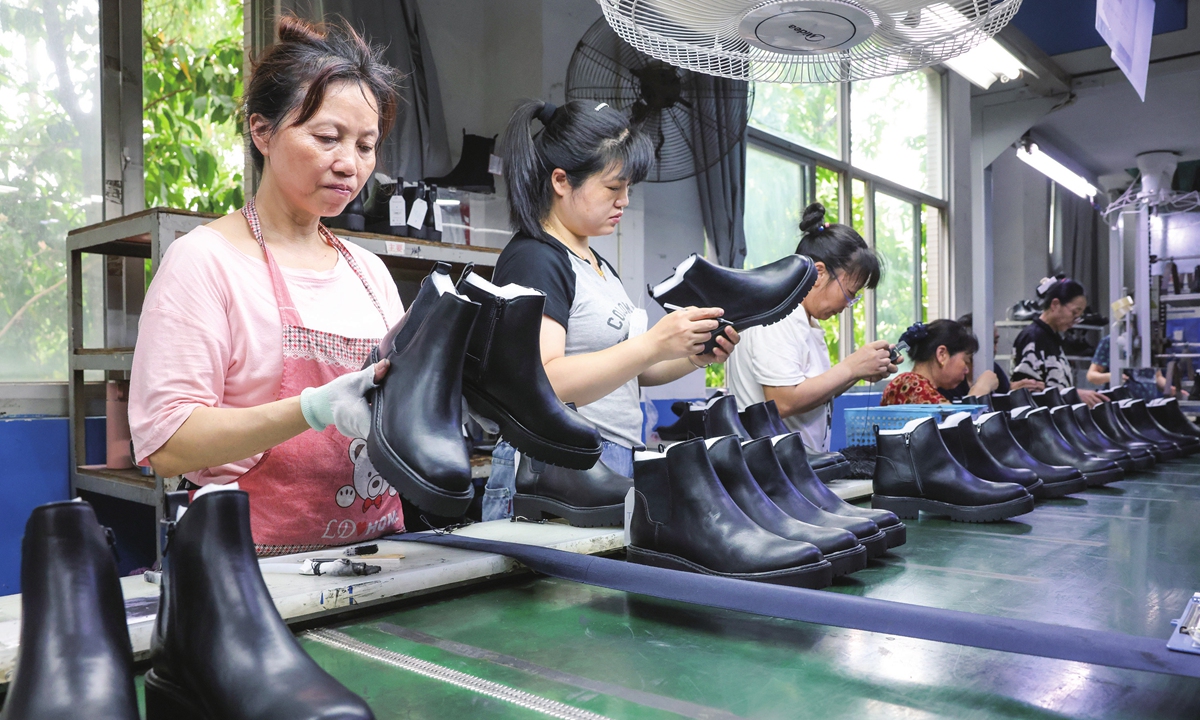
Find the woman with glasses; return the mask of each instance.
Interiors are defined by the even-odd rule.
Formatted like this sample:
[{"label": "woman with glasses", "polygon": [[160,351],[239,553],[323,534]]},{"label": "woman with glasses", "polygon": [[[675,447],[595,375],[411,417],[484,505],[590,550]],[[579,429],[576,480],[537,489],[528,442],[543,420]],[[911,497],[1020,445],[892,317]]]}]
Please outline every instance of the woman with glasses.
[{"label": "woman with glasses", "polygon": [[[1074,374],[1062,346],[1062,334],[1075,325],[1083,315],[1087,306],[1084,287],[1079,283],[1062,275],[1044,278],[1037,287],[1037,298],[1043,310],[1014,340],[1014,359],[1013,380],[1032,379],[1042,382],[1048,387],[1067,388],[1075,385]],[[1077,388],[1081,400],[1091,407],[1105,400],[1104,396],[1094,391]]]},{"label": "woman with glasses", "polygon": [[766,400],[774,400],[787,426],[800,433],[807,447],[828,452],[833,400],[861,380],[876,382],[896,372],[887,341],[870,342],[837,364],[832,366],[823,330],[818,322],[831,318],[859,301],[862,288],[876,288],[882,273],[880,261],[860,235],[848,225],[824,223],[825,209],[819,202],[806,207],[800,226],[802,236],[795,252],[811,257],[819,274],[815,284],[798,308],[788,317],[773,325],[743,330],[738,352],[731,355],[727,363],[727,384],[737,398],[739,409]]}]

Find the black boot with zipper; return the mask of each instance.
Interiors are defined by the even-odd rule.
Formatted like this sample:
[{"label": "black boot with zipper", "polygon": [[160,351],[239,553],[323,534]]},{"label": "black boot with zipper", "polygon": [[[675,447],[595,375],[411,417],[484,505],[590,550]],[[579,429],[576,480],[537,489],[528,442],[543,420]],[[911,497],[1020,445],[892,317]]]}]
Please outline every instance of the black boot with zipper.
[{"label": "black boot with zipper", "polygon": [[981,441],[992,455],[1006,467],[1032,470],[1043,483],[1034,496],[1041,499],[1059,498],[1086,490],[1087,484],[1083,473],[1074,467],[1047,464],[1036,458],[1020,445],[1010,431],[1007,412],[994,412],[983,415],[973,423]]},{"label": "black boot with zipper", "polygon": [[1132,472],[1137,469],[1136,464],[1130,453],[1118,448],[1104,446],[1098,440],[1088,437],[1076,421],[1072,409],[1067,406],[1057,406],[1049,409],[1051,420],[1056,428],[1073,447],[1082,452],[1113,461],[1126,473]]},{"label": "black boot with zipper", "polygon": [[[775,437],[787,434],[794,434],[792,430],[786,426],[780,416],[774,399],[751,405],[739,414],[739,419],[751,438],[756,439],[767,437]],[[842,453],[835,452],[827,452],[805,449],[807,463],[820,479],[825,482],[844,477],[849,470],[850,464]]]},{"label": "black boot with zipper", "polygon": [[151,644],[151,668],[145,676],[147,720],[373,720],[374,715],[364,701],[327,673],[302,649],[276,609],[260,571],[251,534],[248,493],[236,490],[219,490],[197,497],[179,520],[170,524],[164,556],[160,602]]},{"label": "black boot with zipper", "polygon": [[600,460],[589,470],[575,470],[552,465],[521,455],[516,476],[513,503],[514,516],[536,521],[551,517],[564,518],[570,525],[578,527],[623,526],[624,505],[629,489],[633,487],[633,479],[618,474]]},{"label": "black boot with zipper", "polygon": [[98,523],[90,505],[84,502],[57,502],[35,508],[26,525],[21,554],[21,614],[20,637],[15,673],[8,688],[0,720],[139,720],[133,676],[133,658],[121,588],[111,548],[111,538]]},{"label": "black boot with zipper", "polygon": [[601,450],[600,432],[579,413],[568,408],[556,395],[545,373],[540,350],[540,333],[545,295],[539,291],[511,284],[500,288],[468,269],[457,284],[458,292],[482,306],[467,348],[462,391],[473,412],[497,424],[503,438],[521,452],[535,459],[569,469],[588,470],[598,461]]},{"label": "black boot with zipper", "polygon": [[671,446],[665,453],[635,452],[635,479],[634,505],[627,556],[631,562],[689,572],[815,589],[826,587],[832,583],[832,568],[819,549],[810,543],[787,539],[763,528],[743,512],[725,490],[709,459],[704,439],[694,439]]},{"label": "black boot with zipper", "polygon": [[877,432],[877,461],[873,485],[872,507],[890,510],[902,519],[917,518],[920,512],[949,516],[951,521],[972,522],[993,522],[1028,513],[1034,509],[1034,499],[1021,485],[1014,483],[995,483],[978,478],[956,461],[942,440],[936,421],[932,418],[921,418],[909,422],[903,429]]},{"label": "black boot with zipper", "polygon": [[466,512],[474,493],[471,479],[470,448],[462,433],[463,360],[480,305],[456,293],[446,265],[440,262],[424,281],[418,295],[403,318],[389,331],[371,357],[389,359],[390,367],[382,382],[371,392],[372,424],[367,443],[369,457],[376,470],[405,498],[423,510],[442,517],[459,517]]}]

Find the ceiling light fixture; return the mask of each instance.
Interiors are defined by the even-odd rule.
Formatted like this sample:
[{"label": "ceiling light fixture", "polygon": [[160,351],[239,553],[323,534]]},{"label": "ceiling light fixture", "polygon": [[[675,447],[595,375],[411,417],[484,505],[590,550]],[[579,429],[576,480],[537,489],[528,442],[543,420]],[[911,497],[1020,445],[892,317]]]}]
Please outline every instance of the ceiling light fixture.
[{"label": "ceiling light fixture", "polygon": [[1002,45],[992,37],[981,44],[959,56],[943,61],[946,66],[980,88],[987,90],[996,82],[1006,83],[1019,78],[1023,72],[1037,75]]},{"label": "ceiling light fixture", "polygon": [[1045,175],[1063,187],[1083,198],[1091,198],[1098,193],[1098,189],[1085,178],[1062,163],[1044,152],[1036,143],[1026,138],[1017,149],[1017,157],[1021,160]]}]

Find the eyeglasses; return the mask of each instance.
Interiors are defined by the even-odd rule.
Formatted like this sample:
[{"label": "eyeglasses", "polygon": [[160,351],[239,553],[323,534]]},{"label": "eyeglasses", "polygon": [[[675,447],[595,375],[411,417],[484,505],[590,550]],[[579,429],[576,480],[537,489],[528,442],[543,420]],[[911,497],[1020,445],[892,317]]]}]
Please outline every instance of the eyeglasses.
[{"label": "eyeglasses", "polygon": [[846,292],[844,287],[835,273],[831,273],[839,287],[846,301],[848,307],[852,307],[858,303],[862,299],[862,295],[853,296]]}]

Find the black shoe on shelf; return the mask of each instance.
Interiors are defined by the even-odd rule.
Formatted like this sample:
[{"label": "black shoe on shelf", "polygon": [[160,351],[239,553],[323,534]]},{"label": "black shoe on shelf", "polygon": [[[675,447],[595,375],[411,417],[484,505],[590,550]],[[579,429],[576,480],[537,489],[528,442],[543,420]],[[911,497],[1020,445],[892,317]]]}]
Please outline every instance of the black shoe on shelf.
[{"label": "black shoe on shelf", "polygon": [[1022,322],[1030,322],[1041,315],[1042,310],[1037,301],[1031,300],[1021,300],[1016,303],[1007,310],[1008,320]]},{"label": "black shoe on shelf", "polygon": [[1059,498],[1086,490],[1087,484],[1084,474],[1074,467],[1048,464],[1036,458],[1021,446],[1011,432],[1009,425],[1009,415],[1005,412],[994,412],[983,415],[974,422],[975,430],[988,450],[999,462],[1007,467],[1032,470],[1043,483],[1034,493],[1035,498],[1042,499]]},{"label": "black shoe on shelf", "polygon": [[139,720],[134,680],[133,657],[121,587],[108,536],[88,503],[67,501],[37,506],[27,521],[21,549],[21,604],[20,635],[15,672],[9,684],[0,720],[71,720],[82,718],[101,720]]},{"label": "black shoe on shelf", "polygon": [[452,188],[464,191],[490,194],[495,192],[495,179],[489,169],[491,159],[495,150],[496,137],[488,137],[469,134],[463,129],[462,151],[459,162],[449,174],[439,177],[425,179],[426,184]]},{"label": "black shoe on shelf", "polygon": [[740,331],[755,326],[772,324],[788,316],[801,302],[815,283],[816,269],[811,259],[802,255],[790,255],[767,265],[751,270],[741,270],[722,267],[694,254],[677,267],[673,276],[649,289],[651,297],[665,307],[718,307],[724,310],[724,318]]},{"label": "black shoe on shelf", "polygon": [[405,316],[388,332],[370,359],[387,358],[391,362],[387,375],[372,393],[372,428],[367,441],[368,454],[374,467],[402,496],[420,508],[440,517],[458,517],[465,513],[474,494],[470,463],[470,447],[462,433],[463,362],[480,305],[457,293],[448,273],[449,266],[440,262],[422,284],[421,289]]},{"label": "black shoe on shelf", "polygon": [[1051,418],[1049,409],[1041,407],[1017,412],[1015,417],[1010,417],[1010,426],[1013,436],[1030,454],[1047,464],[1074,467],[1083,472],[1089,487],[1099,486],[1124,479],[1124,473],[1117,463],[1076,449],[1059,432]]},{"label": "black shoe on shelf", "polygon": [[281,617],[263,579],[251,534],[248,493],[237,490],[218,490],[194,499],[181,518],[171,523],[163,561],[160,602],[151,644],[151,668],[145,676],[146,720],[373,720],[374,715],[365,702],[326,672],[305,652]]},{"label": "black shoe on shelf", "polygon": [[872,506],[893,511],[900,519],[917,518],[921,511],[938,515],[948,515],[951,521],[972,522],[993,522],[1028,513],[1034,509],[1034,499],[1021,485],[1014,483],[995,483],[978,478],[956,461],[942,440],[936,421],[932,418],[920,418],[911,421],[901,429],[877,431],[877,461],[873,487]]},{"label": "black shoe on shelf", "polygon": [[726,491],[709,460],[705,439],[694,439],[671,446],[665,453],[635,452],[634,505],[627,556],[632,562],[682,571],[816,589],[832,584],[833,570],[818,548],[810,543],[787,539],[763,528],[743,512]]},{"label": "black shoe on shelf", "polygon": [[512,284],[500,288],[473,272],[467,271],[457,285],[458,292],[481,307],[470,337],[463,374],[462,393],[474,413],[498,425],[502,436],[522,453],[539,460],[566,468],[587,470],[599,460],[602,436],[593,424],[559,400],[546,376],[540,353],[540,333],[545,295],[539,291]]},{"label": "black shoe on shelf", "polygon": [[1043,482],[1033,470],[1017,467],[1010,467],[1003,464],[993,456],[980,438],[970,414],[962,411],[951,416],[938,426],[942,438],[952,456],[972,474],[986,481],[1001,483],[1005,482],[1019,484],[1035,497],[1039,496]]},{"label": "black shoe on shelf", "polygon": [[599,460],[589,470],[577,470],[559,467],[522,455],[517,470],[513,503],[513,515],[536,521],[552,517],[563,518],[574,527],[619,527],[623,525],[625,499],[634,480],[619,474]]}]

